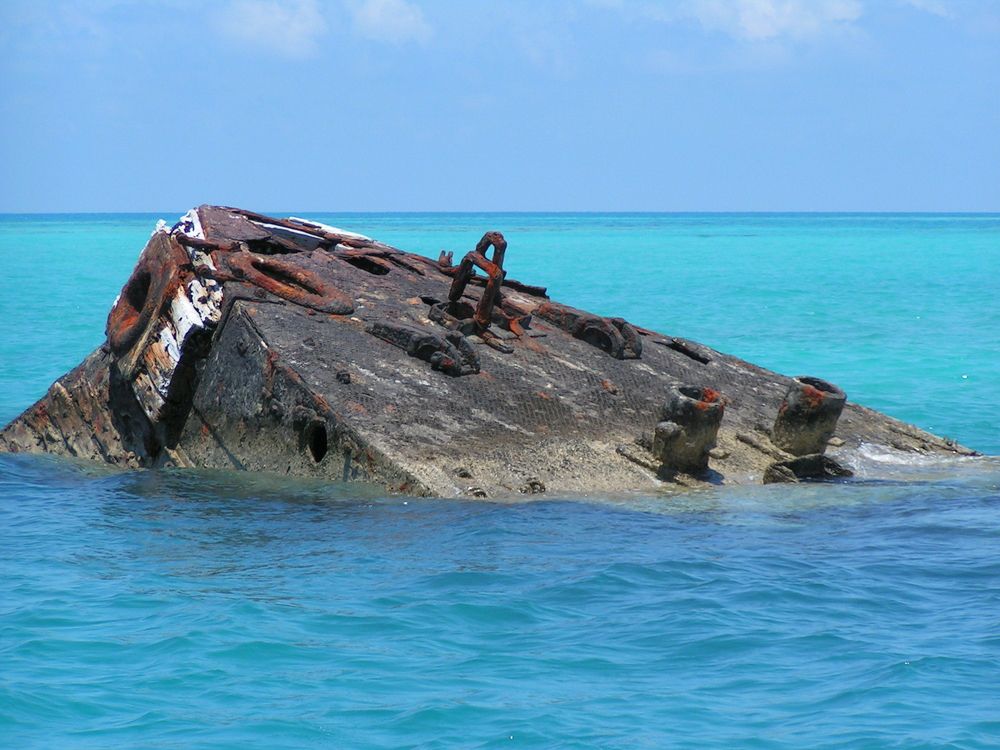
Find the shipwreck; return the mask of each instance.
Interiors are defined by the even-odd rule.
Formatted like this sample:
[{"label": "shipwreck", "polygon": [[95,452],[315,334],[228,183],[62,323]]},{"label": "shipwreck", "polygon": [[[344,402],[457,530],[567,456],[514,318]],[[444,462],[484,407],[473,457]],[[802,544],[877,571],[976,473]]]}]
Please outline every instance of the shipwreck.
[{"label": "shipwreck", "polygon": [[209,467],[376,483],[391,492],[419,495],[492,497],[549,492],[561,494],[643,492],[716,483],[788,482],[849,476],[850,457],[863,443],[918,454],[957,455],[972,451],[852,402],[836,385],[815,377],[786,377],[681,337],[658,333],[620,319],[597,316],[550,299],[544,288],[506,278],[506,239],[492,230],[456,261],[450,252],[433,259],[395,248],[362,235],[300,218],[279,219],[236,208],[200,206],[171,227],[158,224],[107,318],[106,341],[0,433],[0,451],[54,453],[126,467]]}]

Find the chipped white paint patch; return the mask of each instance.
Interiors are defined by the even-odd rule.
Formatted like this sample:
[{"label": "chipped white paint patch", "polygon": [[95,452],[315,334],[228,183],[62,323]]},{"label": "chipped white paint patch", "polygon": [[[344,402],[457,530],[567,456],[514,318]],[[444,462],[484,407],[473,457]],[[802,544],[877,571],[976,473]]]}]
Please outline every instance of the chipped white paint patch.
[{"label": "chipped white paint patch", "polygon": [[204,240],[205,236],[196,207],[192,208],[182,216],[180,220],[175,224],[172,230],[174,232],[180,232],[190,237]]},{"label": "chipped white paint patch", "polygon": [[[159,339],[159,343],[172,365],[176,365],[180,358],[180,348],[177,337],[169,327],[164,327],[160,332]],[[164,386],[169,385],[169,377],[162,377]]]},{"label": "chipped white paint patch", "polygon": [[287,220],[298,223],[326,232],[365,241],[373,241],[371,238],[362,234],[346,230],[319,222],[298,217],[290,216]]},{"label": "chipped white paint patch", "polygon": [[[171,302],[170,317],[177,341],[184,342],[192,329],[202,329],[206,327],[206,322],[196,309],[188,297],[185,289],[180,288]],[[179,360],[180,352],[178,351],[175,360]]]},{"label": "chipped white paint patch", "polygon": [[211,279],[196,279],[188,283],[186,300],[193,310],[193,317],[201,321],[202,326],[218,324],[220,318],[223,293],[222,285]]},{"label": "chipped white paint patch", "polygon": [[315,241],[317,238],[315,234],[305,230],[306,229],[300,230],[285,226],[281,226],[259,221],[253,221],[252,223],[271,232],[279,235],[285,232],[294,234],[309,238]]}]

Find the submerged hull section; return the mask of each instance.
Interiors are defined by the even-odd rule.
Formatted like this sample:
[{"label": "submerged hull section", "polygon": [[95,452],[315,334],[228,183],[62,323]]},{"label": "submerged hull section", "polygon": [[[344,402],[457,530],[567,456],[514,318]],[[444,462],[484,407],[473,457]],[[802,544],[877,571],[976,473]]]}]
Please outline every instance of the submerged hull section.
[{"label": "submerged hull section", "polygon": [[506,242],[492,231],[458,264],[407,253],[350,232],[301,220],[281,220],[235,209],[203,206],[153,235],[109,317],[107,342],[0,433],[0,449],[13,452],[46,452],[133,467],[175,466],[225,468],[374,482],[394,492],[421,495],[496,497],[521,493],[617,493],[716,483],[747,483],[842,475],[840,464],[864,443],[922,454],[969,454],[961,447],[856,404],[844,403],[839,389],[812,378],[792,379],[697,344],[557,304],[540,288],[507,279],[502,267]]}]

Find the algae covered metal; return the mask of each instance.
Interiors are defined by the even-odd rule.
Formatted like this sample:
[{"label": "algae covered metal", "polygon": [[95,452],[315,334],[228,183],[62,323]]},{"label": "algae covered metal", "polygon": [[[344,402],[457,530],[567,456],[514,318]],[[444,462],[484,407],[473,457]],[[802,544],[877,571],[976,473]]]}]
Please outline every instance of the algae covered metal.
[{"label": "algae covered metal", "polygon": [[432,260],[353,233],[304,219],[271,217],[235,208],[202,206],[154,232],[108,316],[107,341],[0,433],[0,449],[12,452],[46,452],[133,467],[212,467],[374,482],[394,492],[422,495],[494,497],[520,493],[614,493],[713,483],[745,483],[847,475],[843,463],[864,443],[924,454],[970,454],[960,446],[848,401],[839,387],[814,377],[788,378],[682,338],[646,330],[621,318],[594,315],[550,299],[545,289],[507,278],[503,265],[508,240],[492,230],[455,265],[451,252]]}]

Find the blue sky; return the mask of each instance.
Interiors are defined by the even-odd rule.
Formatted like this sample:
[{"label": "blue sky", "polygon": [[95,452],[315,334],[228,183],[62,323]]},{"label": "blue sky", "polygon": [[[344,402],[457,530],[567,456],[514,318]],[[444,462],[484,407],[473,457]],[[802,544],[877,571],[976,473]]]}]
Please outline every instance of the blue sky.
[{"label": "blue sky", "polygon": [[177,211],[205,201],[268,210],[580,210],[949,210],[1000,210],[1000,0],[609,0],[495,3],[413,0],[0,0],[0,211]]}]

